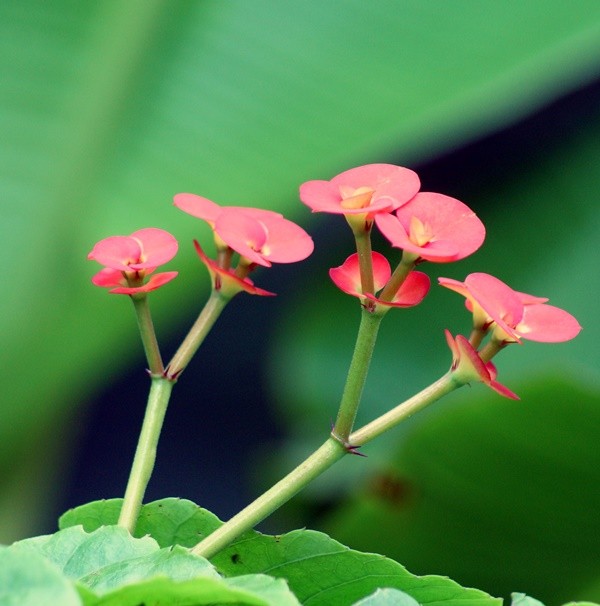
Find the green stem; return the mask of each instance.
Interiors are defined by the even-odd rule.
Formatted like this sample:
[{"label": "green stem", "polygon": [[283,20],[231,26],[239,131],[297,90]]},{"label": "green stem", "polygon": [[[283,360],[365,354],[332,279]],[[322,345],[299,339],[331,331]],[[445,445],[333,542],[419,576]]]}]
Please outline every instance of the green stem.
[{"label": "green stem", "polygon": [[[374,283],[372,261],[372,253],[370,233],[370,230],[354,231],[356,245],[359,263],[362,293],[367,293],[375,295],[374,288]],[[372,307],[372,302],[365,298],[365,304]]]},{"label": "green stem", "polygon": [[164,370],[163,364],[150,312],[147,296],[145,293],[141,295],[134,295],[131,297],[134,307],[141,337],[150,372],[154,376],[159,376],[163,374]]},{"label": "green stem", "polygon": [[205,306],[202,310],[197,319],[177,351],[167,366],[167,372],[169,377],[175,379],[179,377],[201,344],[228,302],[230,298],[223,295],[218,290],[213,290]]},{"label": "green stem", "polygon": [[461,383],[457,383],[452,376],[450,371],[435,382],[423,390],[376,419],[351,434],[349,438],[351,444],[355,446],[362,446],[395,426],[418,411],[441,398],[443,396],[461,386]]},{"label": "green stem", "polygon": [[330,438],[310,456],[290,473],[252,503],[191,549],[194,554],[210,558],[228,545],[241,534],[247,530],[251,529],[294,496],[299,491],[345,455],[347,451],[337,440]]},{"label": "green stem", "polygon": [[392,301],[398,291],[408,275],[414,268],[417,257],[414,256],[416,255],[403,253],[403,255],[399,264],[396,268],[385,286],[378,297],[383,301]]},{"label": "green stem", "polygon": [[126,490],[123,504],[117,525],[127,528],[133,534],[146,489],[151,476],[154,466],[158,441],[163,423],[173,384],[170,380],[162,376],[153,376],[146,411]]},{"label": "green stem", "polygon": [[367,308],[362,308],[361,319],[356,342],[336,420],[332,435],[343,444],[348,444],[348,437],[352,429],[360,402],[375,345],[380,324],[384,314],[369,311]]},{"label": "green stem", "polygon": [[[351,451],[334,438],[331,438],[295,469],[252,503],[195,546],[191,552],[209,559],[242,534],[255,526],[280,507],[314,479]],[[353,445],[361,445],[365,444],[410,416],[460,386],[449,372],[433,384],[380,417],[350,435],[349,443]]]}]

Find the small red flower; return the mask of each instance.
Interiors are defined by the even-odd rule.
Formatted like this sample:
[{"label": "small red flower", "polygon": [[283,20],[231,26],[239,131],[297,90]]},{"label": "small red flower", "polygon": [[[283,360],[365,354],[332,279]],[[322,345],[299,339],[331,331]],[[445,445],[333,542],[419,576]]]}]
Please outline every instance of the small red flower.
[{"label": "small red flower", "polygon": [[222,207],[207,199],[193,194],[184,193],[174,196],[174,205],[191,215],[204,220],[213,228],[218,248],[229,247],[251,263],[269,267],[273,263],[291,263],[305,259],[312,253],[314,246],[312,239],[304,230],[278,213],[261,209],[242,207]]},{"label": "small red flower", "polygon": [[115,236],[106,238],[98,242],[88,255],[88,259],[95,260],[106,267],[92,277],[92,282],[96,285],[107,288],[111,288],[110,292],[114,294],[132,294],[148,292],[156,289],[177,277],[177,272],[165,272],[153,275],[147,282],[143,283],[145,276],[150,275],[158,266],[168,262],[175,256],[178,248],[177,240],[166,231],[156,228],[146,228],[135,232],[129,236]]},{"label": "small red flower", "polygon": [[256,287],[249,278],[241,278],[235,275],[233,270],[221,268],[216,262],[208,258],[200,246],[198,242],[194,240],[194,245],[198,255],[208,270],[212,280],[214,290],[220,291],[230,298],[242,290],[250,294],[264,296],[274,296],[276,294]]},{"label": "small red flower", "polygon": [[366,214],[369,219],[378,213],[392,211],[409,201],[420,189],[420,181],[416,173],[406,168],[388,164],[370,164],[348,170],[336,176],[329,181],[321,180],[308,181],[300,186],[300,200],[315,212],[324,212],[348,215]]},{"label": "small red flower", "polygon": [[441,263],[460,260],[476,251],[485,240],[485,228],[483,224],[471,209],[463,203],[451,197],[436,193],[422,192],[417,194],[406,204],[395,211],[395,216],[391,214],[379,214],[374,218],[378,228],[394,247],[400,248],[428,261]]},{"label": "small red flower", "polygon": [[495,277],[485,273],[474,273],[467,276],[464,283],[447,278],[438,278],[440,284],[465,296],[467,300],[467,306],[473,313],[475,327],[485,330],[490,324],[495,323],[494,331],[498,340],[508,342],[520,342],[520,338],[541,342],[564,342],[572,339],[580,332],[581,327],[575,318],[564,310],[546,304],[547,299],[515,291]]},{"label": "small red flower", "polygon": [[467,338],[461,335],[457,335],[454,339],[448,330],[445,330],[445,334],[448,345],[451,350],[453,358],[451,371],[462,385],[475,381],[482,382],[501,395],[505,397],[518,400],[519,397],[505,386],[495,381],[497,374],[496,369],[492,362],[484,363]]},{"label": "small red flower", "polygon": [[[353,253],[341,266],[329,269],[329,275],[336,286],[346,293],[359,298],[365,297],[381,305],[397,307],[410,307],[418,304],[425,298],[430,286],[429,276],[421,272],[413,271],[409,274],[392,301],[388,302],[378,299],[374,293],[362,293],[358,253]],[[372,251],[373,280],[375,292],[379,292],[385,285],[391,276],[391,269],[389,263],[385,257],[379,253]]]}]

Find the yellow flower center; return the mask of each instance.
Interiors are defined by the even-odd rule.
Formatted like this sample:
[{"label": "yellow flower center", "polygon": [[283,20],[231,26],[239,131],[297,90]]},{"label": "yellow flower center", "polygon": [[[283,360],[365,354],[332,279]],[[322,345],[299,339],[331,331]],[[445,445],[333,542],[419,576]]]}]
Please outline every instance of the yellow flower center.
[{"label": "yellow flower center", "polygon": [[423,223],[419,218],[412,216],[410,221],[409,236],[410,240],[416,245],[421,247],[434,240],[434,236],[431,226],[427,223]]},{"label": "yellow flower center", "polygon": [[361,187],[356,189],[345,186],[340,186],[339,188],[342,199],[340,204],[343,208],[350,209],[357,209],[364,208],[370,205],[370,204],[374,190],[367,187]]}]

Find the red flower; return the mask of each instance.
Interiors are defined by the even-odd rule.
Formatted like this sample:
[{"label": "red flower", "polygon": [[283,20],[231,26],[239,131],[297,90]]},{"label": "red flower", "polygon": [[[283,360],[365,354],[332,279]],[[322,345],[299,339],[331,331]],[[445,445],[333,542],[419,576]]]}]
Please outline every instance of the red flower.
[{"label": "red flower", "polygon": [[220,291],[230,298],[242,290],[250,294],[264,296],[274,296],[276,294],[256,287],[249,278],[239,278],[232,270],[222,268],[214,261],[208,258],[200,246],[198,242],[194,240],[194,245],[198,255],[207,268],[212,280],[214,290]]},{"label": "red flower", "polygon": [[378,214],[375,218],[376,225],[392,245],[414,254],[419,258],[433,262],[447,262],[459,260],[475,252],[483,243],[485,236],[485,227],[472,210],[460,201],[448,196],[436,193],[423,192],[415,195],[410,201],[395,212],[395,216],[390,214]]},{"label": "red flower", "polygon": [[463,335],[457,335],[455,339],[447,329],[445,332],[447,342],[452,352],[453,358],[451,370],[457,380],[462,384],[466,384],[474,381],[478,381],[482,382],[498,393],[506,397],[513,399],[519,399],[519,397],[505,386],[495,381],[497,374],[496,369],[492,362],[484,363],[470,343]]},{"label": "red flower", "polygon": [[177,272],[165,272],[153,275],[147,283],[142,282],[145,277],[153,272],[158,266],[168,262],[175,256],[178,248],[177,240],[166,231],[156,228],[146,228],[135,232],[129,236],[115,236],[106,238],[98,242],[88,256],[89,260],[95,260],[106,267],[92,277],[92,281],[95,285],[113,289],[109,292],[116,294],[133,294],[147,292],[154,290],[172,280],[177,276]]},{"label": "red flower", "polygon": [[300,200],[315,212],[324,212],[348,215],[367,214],[368,219],[378,213],[392,211],[409,201],[420,189],[420,181],[416,173],[409,169],[389,164],[370,164],[348,170],[336,176],[329,181],[319,180],[308,181],[300,186]]},{"label": "red flower", "polygon": [[[376,297],[374,293],[362,293],[358,253],[353,253],[341,266],[329,269],[329,275],[336,286],[346,293],[359,298],[365,297],[381,305],[399,307],[410,307],[419,304],[427,294],[430,286],[430,281],[427,275],[417,271],[412,271],[407,277],[391,302],[382,301]],[[379,253],[372,252],[373,279],[375,292],[381,291],[391,276],[391,269],[389,263],[385,257]]]},{"label": "red flower", "polygon": [[439,278],[440,284],[465,296],[467,300],[467,307],[474,313],[474,327],[485,330],[491,323],[495,323],[494,331],[498,341],[511,342],[520,342],[520,338],[541,342],[563,342],[573,338],[580,332],[581,327],[573,316],[564,310],[546,304],[547,299],[515,291],[495,277],[484,273],[474,273],[467,276],[464,283],[447,278]]},{"label": "red flower", "polygon": [[193,194],[184,193],[174,196],[174,204],[183,211],[206,221],[213,229],[218,248],[230,248],[252,263],[269,267],[273,263],[289,263],[303,260],[312,253],[314,246],[312,239],[304,230],[278,213],[261,209],[242,207],[222,207],[207,199]]}]

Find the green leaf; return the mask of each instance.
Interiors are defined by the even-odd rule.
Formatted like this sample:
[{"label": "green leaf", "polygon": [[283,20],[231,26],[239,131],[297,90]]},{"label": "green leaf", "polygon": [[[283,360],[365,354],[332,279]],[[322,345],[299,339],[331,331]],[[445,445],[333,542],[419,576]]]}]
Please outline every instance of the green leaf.
[{"label": "green leaf", "polygon": [[354,606],[420,606],[419,603],[405,593],[396,589],[384,588],[386,589],[379,589],[369,596],[354,603]]},{"label": "green leaf", "polygon": [[[80,586],[80,595],[86,606],[97,605],[132,606],[148,602],[180,606],[186,604],[238,604],[262,606],[296,606],[298,602],[283,580],[260,575],[248,575],[234,579],[223,579],[208,561],[179,546],[162,549],[152,537],[133,538],[122,527],[102,525],[91,533],[86,533],[81,526],[71,526],[54,534],[20,541],[5,550],[23,558],[24,563],[31,555],[33,563],[43,555],[46,566],[68,587],[67,577],[77,581]],[[108,512],[111,508],[103,504],[94,504],[98,511]],[[156,526],[160,529],[164,526],[161,520]],[[76,605],[81,603],[73,592]],[[88,521],[93,517],[88,510]]]},{"label": "green leaf", "polygon": [[[213,514],[188,500],[175,498],[167,498],[143,505],[133,536],[140,537],[151,535],[161,547],[176,545],[193,546],[208,534],[220,526],[222,522]],[[61,516],[59,522],[59,528],[65,528],[81,524],[86,531],[90,532],[104,525],[116,524],[118,519],[123,499],[111,499],[91,502],[70,510]]]},{"label": "green leaf", "polygon": [[166,606],[215,606],[229,604],[244,606],[296,606],[300,604],[289,591],[284,581],[259,575],[252,575],[252,577],[236,579],[237,583],[231,583],[232,580],[203,578],[177,582],[167,578],[156,578],[125,586],[113,592],[97,597],[84,590],[85,606],[138,606],[142,604],[158,604]]},{"label": "green leaf", "polygon": [[41,554],[56,565],[69,577],[75,579],[80,579],[91,573],[96,572],[103,567],[109,565],[156,552],[160,548],[155,540],[148,536],[141,538],[134,538],[123,528],[115,526],[102,527],[91,533],[86,533],[81,526],[75,526],[60,531],[54,534],[27,539],[14,543],[11,549],[30,550]]},{"label": "green leaf", "polygon": [[[260,573],[287,580],[290,588],[302,603],[312,606],[335,604],[349,604],[368,595],[380,587],[396,588],[405,591],[419,602],[429,605],[460,606],[465,603],[469,606],[492,606],[501,602],[480,591],[463,588],[447,578],[436,576],[418,577],[409,573],[403,566],[380,555],[364,553],[351,550],[322,533],[305,530],[299,530],[279,536],[271,536],[252,531],[247,533],[211,560],[221,574],[231,577]],[[164,499],[143,506],[136,534],[142,532],[162,537],[163,545],[170,545],[174,542],[192,548],[204,536],[216,528],[219,523],[215,516],[188,501],[177,499]],[[118,509],[105,502],[94,502],[67,512],[61,519],[61,526],[86,520],[90,526],[114,523]]]},{"label": "green leaf", "polygon": [[72,583],[63,575],[58,567],[39,554],[33,553],[28,549],[16,549],[9,547],[0,546],[0,605],[7,606],[80,606],[82,603]]},{"label": "green leaf", "polygon": [[162,549],[143,556],[116,562],[101,567],[83,576],[79,577],[79,581],[100,596],[124,585],[133,585],[158,575],[167,577],[173,581],[180,581],[193,579],[201,576],[216,579],[221,578],[207,560],[193,555],[183,548],[175,546],[171,549]]},{"label": "green leaf", "polygon": [[322,606],[351,603],[368,595],[380,587],[397,588],[405,592],[422,604],[452,606],[485,606],[500,605],[501,601],[475,589],[465,589],[449,579],[438,576],[414,576],[398,563],[383,556],[351,550],[322,533],[308,530],[298,530],[279,536],[269,536],[258,533],[248,534],[221,552],[211,560],[222,574],[235,575],[259,572],[286,579],[291,589],[302,603],[311,606]]}]

